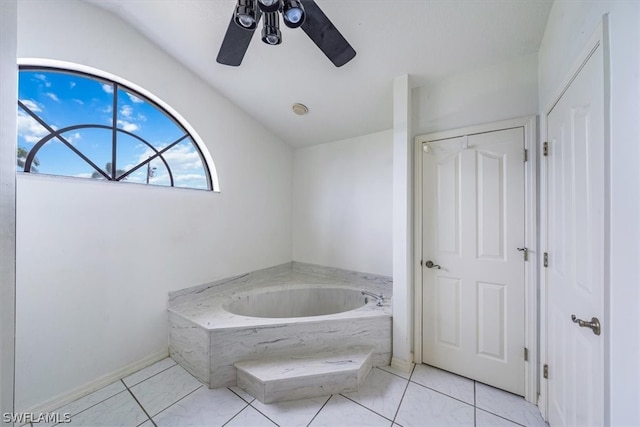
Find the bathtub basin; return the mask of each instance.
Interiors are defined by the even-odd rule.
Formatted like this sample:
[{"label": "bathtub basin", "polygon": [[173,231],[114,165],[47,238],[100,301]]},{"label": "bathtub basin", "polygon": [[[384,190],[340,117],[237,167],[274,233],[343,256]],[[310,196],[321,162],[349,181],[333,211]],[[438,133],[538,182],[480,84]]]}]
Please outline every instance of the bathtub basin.
[{"label": "bathtub basin", "polygon": [[345,312],[363,307],[368,299],[364,296],[360,290],[332,287],[305,287],[299,288],[276,290],[254,293],[250,293],[229,298],[223,305],[223,309],[233,314],[252,317],[265,318],[290,318],[322,316]]}]

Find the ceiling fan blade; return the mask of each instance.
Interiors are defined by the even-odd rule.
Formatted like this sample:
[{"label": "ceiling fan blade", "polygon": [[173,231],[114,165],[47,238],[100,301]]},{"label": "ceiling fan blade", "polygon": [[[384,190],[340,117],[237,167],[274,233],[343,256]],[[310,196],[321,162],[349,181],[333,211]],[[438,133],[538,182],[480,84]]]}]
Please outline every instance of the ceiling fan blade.
[{"label": "ceiling fan blade", "polygon": [[305,20],[301,27],[303,30],[329,59],[333,62],[337,68],[345,64],[355,57],[356,52],[329,19],[313,0],[301,0],[305,11]]},{"label": "ceiling fan blade", "polygon": [[[217,62],[221,64],[232,66],[239,66],[242,61],[254,33],[255,29],[250,30],[242,28],[234,21],[235,13],[232,17],[217,57]],[[259,9],[256,12],[256,28],[262,15]]]}]

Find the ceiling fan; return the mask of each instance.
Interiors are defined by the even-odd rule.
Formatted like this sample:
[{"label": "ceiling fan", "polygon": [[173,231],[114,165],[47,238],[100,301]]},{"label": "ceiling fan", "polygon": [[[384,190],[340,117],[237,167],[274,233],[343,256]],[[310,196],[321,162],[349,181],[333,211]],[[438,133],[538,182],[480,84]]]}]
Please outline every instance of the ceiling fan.
[{"label": "ceiling fan", "polygon": [[264,19],[262,34],[262,41],[271,45],[276,45],[282,43],[282,37],[279,27],[279,18],[281,13],[285,25],[290,28],[301,28],[327,57],[331,60],[336,67],[342,66],[355,57],[355,51],[320,8],[314,0],[238,0],[237,4],[217,57],[217,62],[224,65],[239,66],[242,61],[256,28],[263,15]]}]

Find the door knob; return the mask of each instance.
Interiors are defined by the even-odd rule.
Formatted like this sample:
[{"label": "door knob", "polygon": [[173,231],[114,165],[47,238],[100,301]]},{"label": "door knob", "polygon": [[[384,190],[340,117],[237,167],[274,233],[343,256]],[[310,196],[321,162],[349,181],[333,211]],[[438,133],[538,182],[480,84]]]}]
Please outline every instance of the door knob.
[{"label": "door knob", "polygon": [[573,314],[571,316],[571,320],[575,323],[576,323],[581,327],[587,327],[591,329],[595,335],[599,336],[601,331],[601,328],[599,320],[595,317],[592,317],[591,321],[590,322],[579,319]]},{"label": "door knob", "polygon": [[517,250],[523,252],[524,261],[528,261],[528,248],[524,247],[522,248],[517,248]]},{"label": "door knob", "polygon": [[426,267],[432,269],[430,268],[434,268],[441,269],[441,266],[433,263],[431,260],[427,260],[425,264]]}]

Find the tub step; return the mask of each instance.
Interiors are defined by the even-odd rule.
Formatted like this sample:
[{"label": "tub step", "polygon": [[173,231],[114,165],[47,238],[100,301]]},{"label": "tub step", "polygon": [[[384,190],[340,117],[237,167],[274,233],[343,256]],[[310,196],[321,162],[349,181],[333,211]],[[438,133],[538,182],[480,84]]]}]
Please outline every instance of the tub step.
[{"label": "tub step", "polygon": [[267,404],[275,402],[331,395],[336,393],[357,391],[371,369],[373,348],[359,346],[337,351],[298,356],[293,355],[238,362],[234,364],[237,369],[237,385],[263,403]]}]

